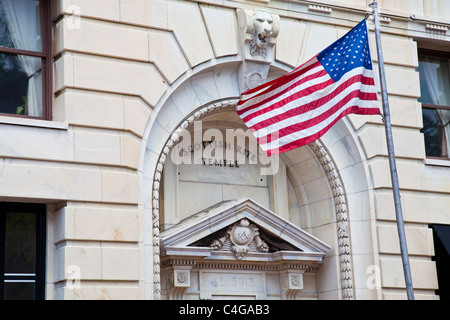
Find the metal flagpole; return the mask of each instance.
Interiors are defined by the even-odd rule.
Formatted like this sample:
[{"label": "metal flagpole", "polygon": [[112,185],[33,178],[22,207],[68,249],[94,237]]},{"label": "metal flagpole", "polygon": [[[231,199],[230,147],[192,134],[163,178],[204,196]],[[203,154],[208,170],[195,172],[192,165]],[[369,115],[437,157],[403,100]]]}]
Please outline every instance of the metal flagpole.
[{"label": "metal flagpole", "polygon": [[376,0],[369,5],[373,9],[373,13],[375,28],[375,32],[377,48],[378,60],[382,98],[384,113],[384,118],[387,144],[393,192],[395,207],[398,233],[405,280],[408,300],[414,300],[414,295],[408,254],[405,233],[399,188],[398,176],[397,173],[392,133],[388,99],[384,67],[384,63],[380,33],[380,26],[378,14],[378,5]]}]

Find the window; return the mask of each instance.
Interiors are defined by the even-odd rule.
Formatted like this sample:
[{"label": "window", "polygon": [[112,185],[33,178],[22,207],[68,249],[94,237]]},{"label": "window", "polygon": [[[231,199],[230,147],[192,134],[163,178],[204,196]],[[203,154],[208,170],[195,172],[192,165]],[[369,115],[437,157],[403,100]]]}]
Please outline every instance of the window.
[{"label": "window", "polygon": [[47,119],[51,119],[51,65],[49,0],[0,0],[0,115],[12,115]]},{"label": "window", "polygon": [[0,300],[39,300],[44,299],[44,282],[45,236],[45,205],[40,205],[28,204],[0,203]]},{"label": "window", "polygon": [[435,253],[433,260],[436,264],[438,283],[439,288],[436,293],[440,296],[440,300],[450,300],[450,276],[448,271],[450,270],[450,225],[435,224],[431,225],[433,231],[433,237]]},{"label": "window", "polygon": [[422,104],[423,124],[423,128],[421,132],[424,133],[426,153],[426,157],[449,158],[450,148],[450,53],[444,53],[423,50],[419,52],[419,68],[421,95],[419,100]]}]

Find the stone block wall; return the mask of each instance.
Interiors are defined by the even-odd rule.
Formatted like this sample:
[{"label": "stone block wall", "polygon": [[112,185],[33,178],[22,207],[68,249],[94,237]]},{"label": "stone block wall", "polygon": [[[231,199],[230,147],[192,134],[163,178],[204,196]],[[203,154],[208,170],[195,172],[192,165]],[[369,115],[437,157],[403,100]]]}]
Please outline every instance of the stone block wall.
[{"label": "stone block wall", "polygon": [[[280,16],[280,32],[277,40],[274,69],[285,72],[305,61],[346,32],[369,11],[368,0],[304,1],[184,0],[60,0],[52,2],[53,38],[53,122],[0,116],[0,198],[4,201],[44,202],[48,204],[47,299],[153,299],[153,271],[151,237],[151,173],[144,170],[156,167],[156,158],[150,161],[144,156],[149,147],[164,142],[162,138],[149,136],[152,126],[162,125],[153,120],[163,111],[159,108],[170,99],[180,104],[180,98],[170,94],[184,83],[193,88],[206,88],[199,78],[191,77],[199,70],[224,63],[223,71],[227,72],[226,61],[241,61],[236,9],[263,7]],[[430,34],[426,22],[449,26],[450,5],[447,0],[380,1],[381,15],[390,19],[383,23],[383,44],[397,161],[410,258],[417,298],[434,299],[437,285],[432,234],[429,223],[449,224],[450,167],[446,162],[431,162],[426,159],[423,139],[421,105],[416,101],[420,95],[417,50],[419,39],[432,39],[448,46],[449,34]],[[406,298],[397,238],[395,218],[383,125],[379,116],[351,116],[343,122],[353,131],[339,136],[339,127],[323,138],[343,181],[349,208],[351,244],[353,252],[355,299],[401,299]],[[380,269],[381,286],[374,289],[367,288],[368,268],[373,265]],[[223,87],[216,93],[196,91],[191,100],[182,103],[200,104],[211,99],[208,94],[224,95]],[[71,289],[72,277],[69,266],[78,266],[80,271],[77,291]],[[312,181],[305,162],[298,171]],[[375,43],[372,32],[372,56],[376,65]],[[359,171],[369,180],[360,181],[354,176]],[[421,21],[408,20],[412,13]],[[167,131],[172,118],[167,115]],[[370,237],[369,243],[359,241]]]}]

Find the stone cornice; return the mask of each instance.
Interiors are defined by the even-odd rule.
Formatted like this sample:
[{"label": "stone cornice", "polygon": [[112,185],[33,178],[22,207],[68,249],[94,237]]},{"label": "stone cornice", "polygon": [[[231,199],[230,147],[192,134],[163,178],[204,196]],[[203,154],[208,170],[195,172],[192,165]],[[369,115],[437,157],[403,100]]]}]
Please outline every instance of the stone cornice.
[{"label": "stone cornice", "polygon": [[[329,2],[325,3],[321,2],[302,0],[279,0],[275,1],[249,0],[225,0],[221,2],[224,7],[237,8],[259,8],[263,7],[278,15],[282,18],[292,18],[307,21],[331,24],[346,27],[353,27],[355,23],[361,21],[367,14],[372,15],[372,9],[367,6],[345,6],[344,4]],[[436,39],[450,42],[450,34],[448,30],[450,27],[450,20],[446,19],[420,16],[413,12],[406,13],[388,10],[380,8],[380,15],[382,26],[382,32],[412,37],[423,38]],[[209,4],[217,4],[217,0],[189,0],[195,2]]]}]

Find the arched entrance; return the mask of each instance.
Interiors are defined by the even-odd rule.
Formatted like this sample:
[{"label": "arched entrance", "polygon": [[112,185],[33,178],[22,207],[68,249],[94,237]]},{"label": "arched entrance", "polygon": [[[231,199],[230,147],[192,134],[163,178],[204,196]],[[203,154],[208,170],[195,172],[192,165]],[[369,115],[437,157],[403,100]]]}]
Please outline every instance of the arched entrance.
[{"label": "arched entrance", "polygon": [[[152,269],[146,264],[147,279],[152,279],[148,283],[154,290],[154,299],[159,299],[161,292],[160,269],[160,226],[164,229],[195,213],[200,207],[177,211],[175,215],[169,215],[166,211],[167,197],[162,188],[164,184],[163,169],[167,163],[169,153],[179,139],[182,130],[188,129],[193,126],[196,120],[219,123],[225,127],[239,127],[234,115],[234,107],[239,95],[237,72],[238,64],[229,62],[207,68],[188,78],[177,87],[154,112],[149,128],[147,142],[142,163],[142,182],[144,189],[153,191],[144,196],[143,205],[147,223],[145,228],[153,237],[144,236],[144,245],[149,253],[145,261],[152,262]],[[324,146],[319,141],[282,155],[280,161],[283,173],[275,177],[271,177],[261,185],[247,188],[247,196],[264,198],[264,194],[268,195],[269,201],[265,205],[272,210],[279,212],[289,221],[318,237],[331,245],[332,251],[325,257],[323,266],[318,274],[319,292],[325,291],[327,287],[333,287],[337,298],[350,299],[354,298],[351,254],[349,234],[347,202],[342,182],[336,167]],[[231,199],[232,189],[229,193],[223,192],[221,200]],[[279,75],[279,70],[273,69],[272,76]],[[211,164],[202,164],[205,168],[209,168]],[[170,198],[169,202],[173,202],[175,198]],[[189,181],[194,184],[200,181]],[[209,204],[205,202],[204,209]],[[183,181],[185,188],[188,184]]]}]

